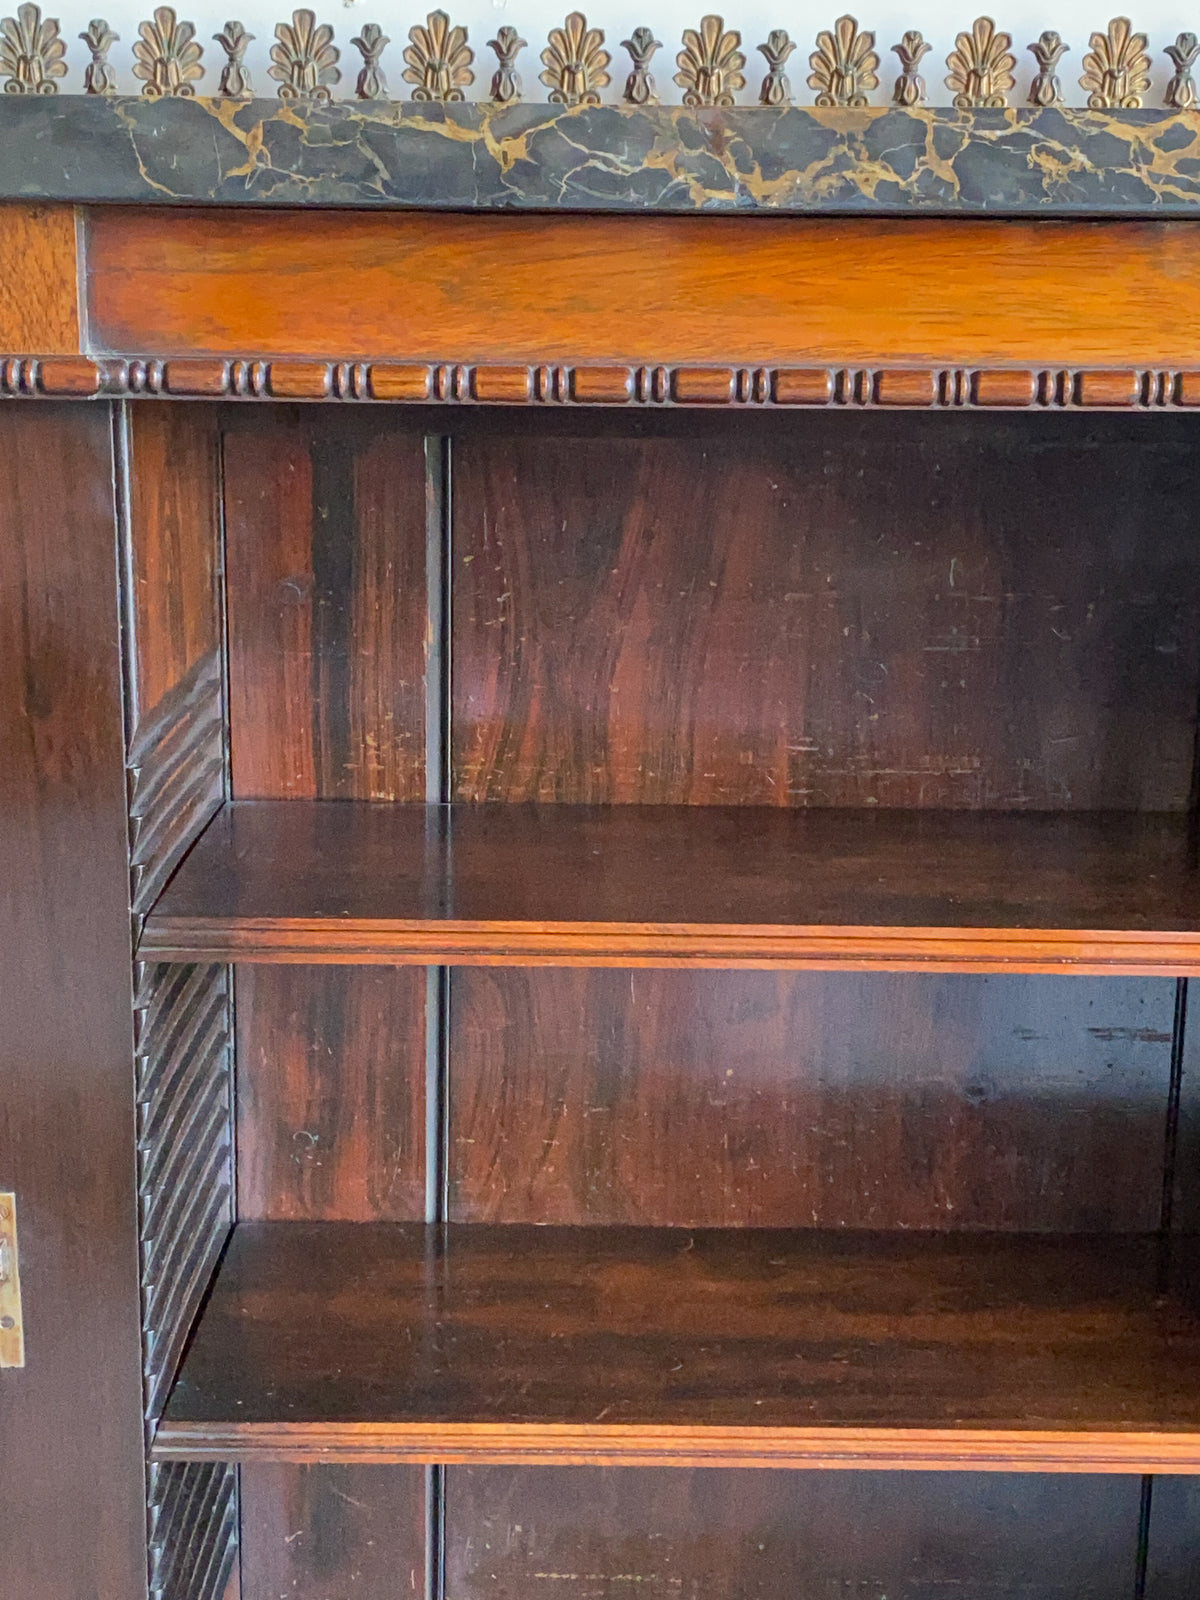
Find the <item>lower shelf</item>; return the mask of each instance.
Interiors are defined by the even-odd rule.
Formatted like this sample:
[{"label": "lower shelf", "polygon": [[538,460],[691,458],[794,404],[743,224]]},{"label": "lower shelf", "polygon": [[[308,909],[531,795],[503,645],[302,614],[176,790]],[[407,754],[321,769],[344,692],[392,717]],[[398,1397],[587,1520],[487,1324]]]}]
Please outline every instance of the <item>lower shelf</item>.
[{"label": "lower shelf", "polygon": [[1200,1308],[1156,1294],[1157,1244],[1150,1238],[843,1233],[803,1231],[271,1223],[238,1226],[157,1433],[154,1458],[525,1464],[600,1464],[1200,1473]]}]

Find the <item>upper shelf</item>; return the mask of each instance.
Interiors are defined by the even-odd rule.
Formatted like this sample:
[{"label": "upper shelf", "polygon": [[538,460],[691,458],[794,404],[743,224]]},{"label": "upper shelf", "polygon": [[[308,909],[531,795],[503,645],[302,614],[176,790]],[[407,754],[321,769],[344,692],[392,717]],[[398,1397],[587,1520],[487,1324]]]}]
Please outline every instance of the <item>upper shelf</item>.
[{"label": "upper shelf", "polygon": [[139,953],[146,959],[557,965],[903,968],[938,971],[1200,974],[1200,875],[1189,866],[1189,835],[1184,818],[1130,814],[845,811],[744,807],[424,806],[292,801],[236,803],[219,813],[158,901],[145,925]]},{"label": "upper shelf", "polygon": [[796,213],[1190,216],[1200,215],[1200,121],[1194,112],[1056,107],[964,111],[923,106],[825,110],[813,106],[716,108],[336,102],[0,95],[0,200],[376,208],[514,209],[664,213],[724,210]]},{"label": "upper shelf", "polygon": [[1154,1239],[513,1226],[277,1223],[238,1226],[156,1435],[157,1459],[243,1458],[453,1462],[1200,1472],[1200,1325],[1187,1300],[1157,1296]]}]

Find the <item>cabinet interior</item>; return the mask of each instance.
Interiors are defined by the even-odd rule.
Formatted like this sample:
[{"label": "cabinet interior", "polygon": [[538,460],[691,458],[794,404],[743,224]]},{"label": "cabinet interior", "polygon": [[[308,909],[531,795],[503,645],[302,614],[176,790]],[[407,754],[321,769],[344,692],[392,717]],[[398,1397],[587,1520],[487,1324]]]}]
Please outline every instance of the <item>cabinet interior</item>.
[{"label": "cabinet interior", "polygon": [[[1180,1539],[1200,1455],[1148,1483],[1155,1452],[1070,1457],[1064,1470],[1020,1473],[1015,1450],[939,1472],[752,1470],[729,1444],[703,1465],[610,1465],[581,1443],[570,1465],[362,1445],[217,1440],[240,1410],[300,1424],[382,1420],[404,1319],[388,1320],[388,1224],[427,1254],[421,1222],[477,1225],[506,1263],[461,1310],[477,1422],[521,1414],[520,1379],[554,1416],[603,1397],[632,1422],[753,1425],[789,1385],[750,1324],[775,1229],[810,1283],[822,1257],[861,1253],[811,1314],[836,1425],[1196,1435],[1196,1401],[1178,1375],[1200,1347],[1190,1277],[1200,1113],[1185,971],[1200,925],[1195,863],[1197,707],[1200,703],[1200,462],[1192,419],[1167,415],[796,414],[537,417],[480,407],[443,422],[415,409],[132,404],[120,414],[131,484],[126,589],[140,931],[146,1231],[172,1268],[148,1379],[159,1464],[241,1454],[242,1591],[245,1597],[410,1594],[440,1562],[450,1600],[648,1596],[1125,1596],[1151,1528]],[[762,954],[745,933],[717,949],[712,929],[776,927],[811,881],[815,924],[892,929],[867,955]],[[721,1295],[677,1260],[684,1230],[755,1230],[701,1244],[728,1277]],[[601,1339],[607,1309],[625,1317],[648,1400]],[[239,1225],[169,1401],[180,1356],[232,1217]],[[674,1338],[727,1398],[668,1379]],[[572,932],[538,951],[517,936],[567,905]],[[435,1295],[423,1371],[454,1372]],[[352,1345],[364,1363],[354,1416],[333,1413]],[[823,813],[785,845],[764,810]],[[449,1230],[433,1271],[447,1274],[477,1245]],[[406,856],[378,809],[412,808]],[[859,1417],[853,1385],[872,1362],[883,1376]],[[682,924],[670,956],[632,932]],[[560,826],[529,806],[606,808]],[[445,930],[455,916],[485,927],[469,950]],[[629,930],[598,954],[588,939],[608,918]],[[432,1383],[428,1431],[457,1404]],[[524,1331],[546,1360],[505,1363]],[[577,1246],[557,1228],[610,1229]],[[705,1339],[704,1292],[722,1313]]]}]

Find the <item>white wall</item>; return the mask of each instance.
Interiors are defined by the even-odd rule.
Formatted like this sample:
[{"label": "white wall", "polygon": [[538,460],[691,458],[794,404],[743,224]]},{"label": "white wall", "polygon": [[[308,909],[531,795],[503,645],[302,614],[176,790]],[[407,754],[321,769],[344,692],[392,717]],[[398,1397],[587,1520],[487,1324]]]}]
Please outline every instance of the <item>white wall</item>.
[{"label": "white wall", "polygon": [[[476,80],[466,98],[484,99],[496,60],[485,44],[499,25],[511,23],[530,44],[519,60],[525,99],[543,101],[547,92],[537,79],[548,29],[561,22],[565,7],[550,0],[459,0],[449,8],[452,20],[467,26],[476,57]],[[889,48],[910,28],[918,27],[933,47],[923,64],[930,104],[947,105],[951,96],[944,86],[945,58],[959,29],[969,28],[977,12],[935,0],[908,7],[886,0],[858,17],[861,26],[875,29],[882,81],[873,98],[883,104],[889,97],[899,63]],[[995,11],[996,24],[1012,35],[1018,67],[1013,103],[1022,103],[1035,68],[1026,46],[1046,28],[1056,28],[1072,48],[1059,67],[1068,105],[1084,105],[1086,97],[1077,85],[1090,32],[1107,26],[1109,16],[1078,0],[1057,0],[1053,7],[1020,0]],[[698,22],[704,6],[689,7],[684,0],[605,0],[604,6],[588,13],[591,24],[605,29],[606,45],[613,57],[605,100],[617,100],[630,64],[619,43],[638,25],[650,25],[664,45],[653,62],[659,95],[664,102],[678,102],[682,93],[672,81],[681,30]],[[393,0],[327,0],[317,9],[318,19],[333,25],[342,54],[343,77],[334,95],[351,98],[361,57],[349,42],[363,23],[377,21],[392,40],[382,59],[393,98],[403,98],[402,51],[409,28],[425,14]],[[799,46],[788,64],[796,101],[811,104],[814,93],[804,85],[816,33],[831,24],[838,13],[797,13],[749,0],[743,8],[726,13],[726,25],[741,29],[748,83],[738,100],[754,104],[766,64],[755,48],[773,28],[785,27]],[[273,94],[277,86],[266,76],[274,24],[290,14],[291,0],[272,6],[253,0],[212,9],[212,0],[175,0],[179,16],[194,21],[206,54],[200,92],[213,93],[224,57],[210,37],[233,15],[256,36],[247,56],[258,94]],[[153,4],[124,0],[90,0],[94,9],[65,12],[60,4],[45,5],[48,14],[60,17],[68,48],[69,73],[60,92],[80,92],[88,53],[76,37],[98,10],[122,37],[111,53],[122,93],[140,89],[132,74],[132,45],[140,19],[150,14]],[[1172,71],[1162,49],[1187,28],[1200,33],[1200,7],[1191,15],[1174,0],[1156,0],[1132,19],[1148,36],[1155,67],[1148,105],[1161,105],[1163,88]]]}]

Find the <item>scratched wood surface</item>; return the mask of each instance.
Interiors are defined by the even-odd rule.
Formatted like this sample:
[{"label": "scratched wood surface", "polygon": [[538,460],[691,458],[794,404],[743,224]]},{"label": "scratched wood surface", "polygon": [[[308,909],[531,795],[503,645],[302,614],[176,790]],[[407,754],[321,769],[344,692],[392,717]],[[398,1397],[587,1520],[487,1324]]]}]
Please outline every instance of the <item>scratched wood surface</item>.
[{"label": "scratched wood surface", "polygon": [[998,1475],[921,1475],[899,1480],[892,1474],[701,1472],[664,1473],[633,1469],[514,1470],[455,1468],[448,1484],[447,1592],[457,1600],[626,1600],[631,1593],[655,1600],[826,1600],[841,1595],[907,1600],[962,1593],[974,1600],[1078,1600],[1129,1600],[1135,1575],[1127,1529],[1137,1521],[1139,1484],[1133,1477],[1094,1480]]},{"label": "scratched wood surface", "polygon": [[421,435],[383,413],[290,415],[230,416],[224,446],[232,782],[239,798],[424,799],[425,657],[425,469]]},{"label": "scratched wood surface", "polygon": [[459,799],[1078,809],[1183,809],[1190,789],[1194,713],[1200,679],[1200,565],[1190,508],[1200,485],[1192,436],[1148,419],[910,417],[777,418],[734,429],[678,420],[651,436],[475,433],[456,441],[454,455],[454,778]]}]

